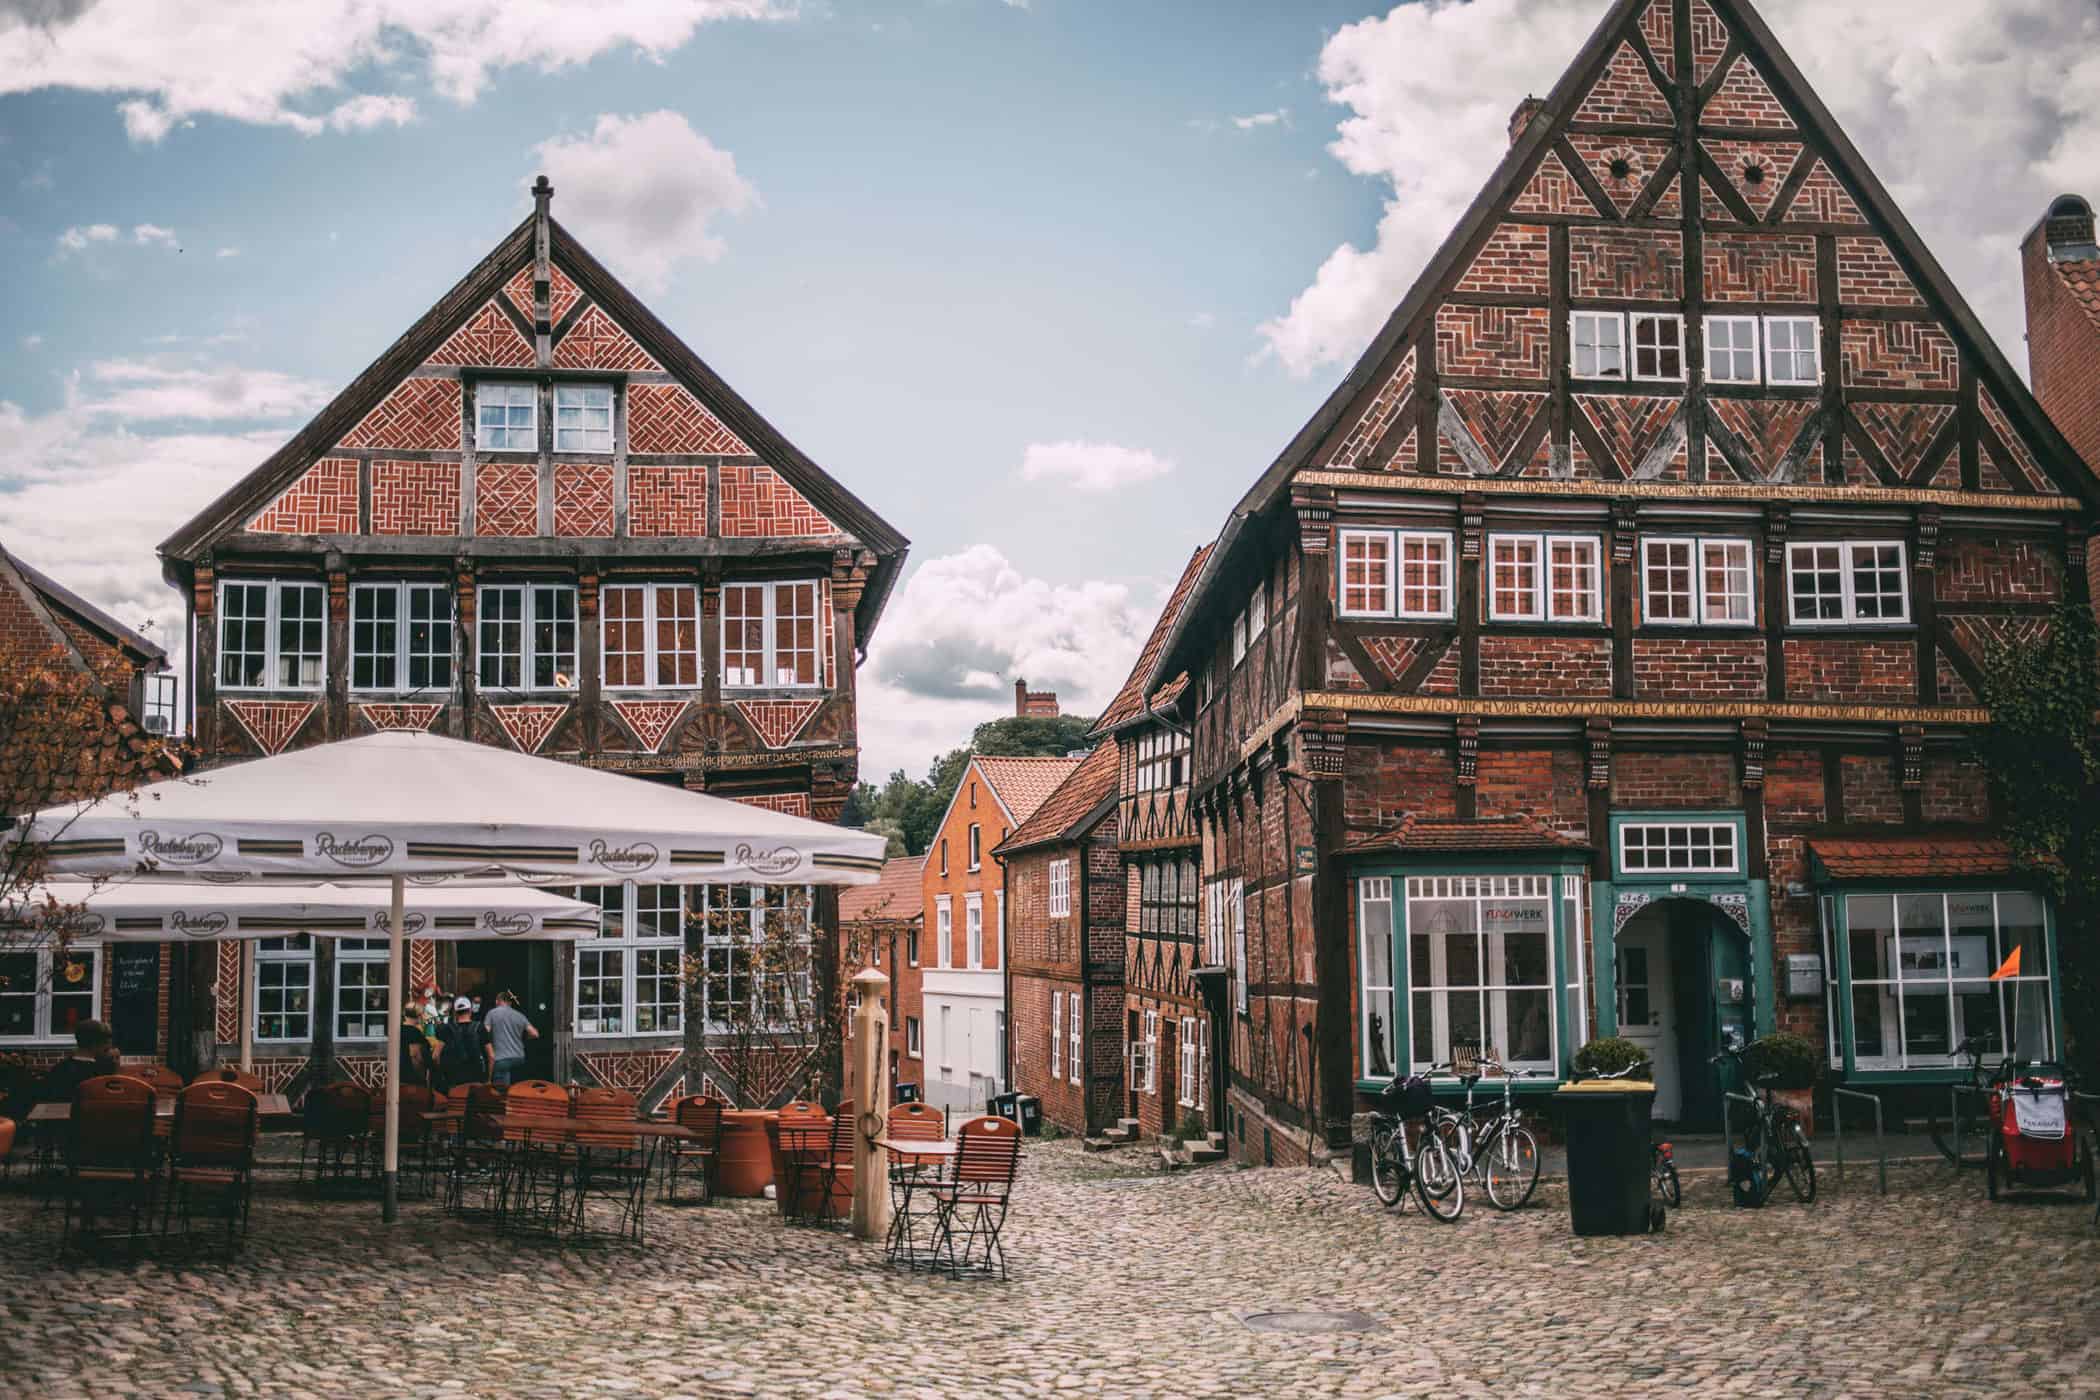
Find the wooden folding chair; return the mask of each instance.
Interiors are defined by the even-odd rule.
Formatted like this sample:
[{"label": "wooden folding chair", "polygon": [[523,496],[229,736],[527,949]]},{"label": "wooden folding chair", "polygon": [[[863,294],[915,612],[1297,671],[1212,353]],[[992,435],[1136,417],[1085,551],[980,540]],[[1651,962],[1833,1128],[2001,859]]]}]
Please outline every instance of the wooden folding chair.
[{"label": "wooden folding chair", "polygon": [[[893,1262],[901,1260],[914,1267],[925,1260],[920,1251],[921,1226],[927,1227],[926,1238],[937,1217],[929,1188],[942,1178],[942,1158],[916,1158],[893,1147],[888,1152],[888,1174],[892,1208],[885,1248],[886,1259]],[[944,1137],[943,1113],[922,1101],[893,1105],[887,1116],[884,1136],[894,1142],[940,1142]]]},{"label": "wooden folding chair", "polygon": [[694,1095],[677,1100],[672,1107],[672,1121],[695,1135],[689,1139],[670,1139],[664,1146],[661,1200],[671,1204],[682,1203],[676,1189],[680,1176],[690,1172],[698,1175],[701,1187],[699,1200],[703,1205],[711,1202],[721,1141],[723,1101],[708,1095]]},{"label": "wooden folding chair", "polygon": [[776,1173],[776,1190],[784,1217],[791,1221],[799,1220],[808,1209],[809,1193],[821,1185],[824,1166],[828,1156],[829,1126],[820,1106],[797,1099],[783,1106],[778,1112],[777,1127],[780,1171]]},{"label": "wooden folding chair", "polygon": [[[346,1082],[323,1085],[309,1091],[303,1105],[303,1123],[298,1178],[300,1187],[357,1183],[364,1180],[365,1149],[371,1130],[373,1095],[359,1084]],[[226,1082],[238,1084],[237,1080],[201,1078],[194,1083]],[[310,1153],[313,1164],[313,1177],[310,1183],[307,1174]]]},{"label": "wooden folding chair", "polygon": [[[574,1229],[577,1234],[609,1234],[641,1241],[647,1166],[636,1124],[637,1100],[633,1093],[607,1088],[577,1089],[570,1105],[574,1126],[569,1137],[575,1153]],[[618,1227],[611,1232],[589,1229],[589,1207],[595,1202],[614,1206]]]},{"label": "wooden folding chair", "polygon": [[826,1150],[819,1175],[820,1195],[814,1215],[816,1222],[822,1224],[839,1218],[839,1187],[844,1184],[850,1201],[857,1122],[854,1100],[842,1100],[834,1109],[830,1123]]},{"label": "wooden folding chair", "polygon": [[[495,1215],[506,1228],[559,1229],[571,1104],[570,1091],[549,1080],[529,1080],[511,1084],[502,1098],[500,1111],[507,1121],[498,1131],[499,1155],[496,1160]],[[496,1089],[502,1086],[466,1086]]]},{"label": "wooden folding chair", "polygon": [[205,1082],[223,1082],[237,1084],[259,1097],[267,1091],[265,1083],[260,1077],[231,1065],[226,1065],[201,1072],[190,1080],[190,1084]]},{"label": "wooden folding chair", "polygon": [[128,1239],[135,1258],[142,1220],[150,1217],[155,1184],[154,1091],[146,1082],[126,1076],[110,1075],[86,1079],[77,1088],[67,1129],[64,1210],[61,1247],[70,1244],[76,1225],[84,1235],[92,1232],[96,1217],[110,1210],[128,1210],[130,1221]]},{"label": "wooden folding chair", "polygon": [[197,1206],[202,1200],[207,1216],[214,1207],[223,1211],[226,1227],[225,1243],[230,1252],[245,1231],[252,1201],[252,1172],[260,1119],[257,1096],[235,1083],[202,1081],[183,1089],[177,1097],[169,1153],[168,1192],[160,1232],[165,1240],[179,1204],[184,1242],[194,1244]]},{"label": "wooden folding chair", "polygon": [[933,1188],[937,1217],[935,1252],[938,1264],[958,1279],[964,1271],[989,1274],[995,1260],[1001,1280],[1007,1277],[1006,1262],[1000,1238],[1019,1161],[1020,1139],[1018,1124],[997,1116],[979,1116],[964,1123],[958,1133],[954,1168],[950,1177]]}]

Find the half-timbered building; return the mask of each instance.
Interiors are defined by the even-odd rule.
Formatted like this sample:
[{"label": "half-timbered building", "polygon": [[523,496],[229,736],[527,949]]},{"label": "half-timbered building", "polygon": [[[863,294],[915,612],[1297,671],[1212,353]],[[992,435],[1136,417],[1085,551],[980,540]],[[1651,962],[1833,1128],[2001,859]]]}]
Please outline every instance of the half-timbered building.
[{"label": "half-timbered building", "polygon": [[[676,784],[819,820],[835,820],[858,775],[854,672],[903,562],[907,542],[741,398],[550,215],[551,187],[539,180],[532,213],[297,435],[162,544],[165,575],[189,600],[195,738],[206,763],[226,762],[391,728],[418,728]],[[727,1011],[708,1002],[704,1024],[683,1016],[682,955],[708,965],[703,1001],[743,996],[734,949],[695,945],[703,907],[761,926],[802,923],[795,893],[766,889],[678,890],[625,883],[600,887],[605,936],[577,950],[412,942],[410,984],[486,994],[513,986],[543,1030],[532,1070],[638,1090],[651,1100],[706,1077],[711,1031]],[[258,1070],[275,1086],[340,1071],[371,1079],[383,1068],[383,949],[290,940],[260,945],[246,974],[230,944],[218,964],[217,1041],[239,1040],[240,979],[249,980]]]},{"label": "half-timbered building", "polygon": [[[1220,1037],[1232,1148],[1243,1160],[1289,1160],[1345,1143],[1359,1094],[1477,1046],[1551,1085],[1586,1037],[1618,1032],[1651,1045],[1665,1115],[1712,1122],[1719,1104],[1707,1057],[1724,1035],[1793,1028],[1827,1046],[1833,1073],[1859,1084],[1944,1082],[1961,1039],[2056,1035],[2052,909],[1998,838],[1975,742],[1992,648],[2035,636],[2059,601],[2086,593],[2085,553],[2100,489],[1747,0],[1618,0],[1547,98],[1519,107],[1506,158],[1352,371],[1234,510],[1146,684],[1191,675],[1171,713],[1193,730],[1192,786],[1207,894],[1230,972],[1231,1035]],[[2027,949],[2019,981],[1983,981],[2012,948]]]}]

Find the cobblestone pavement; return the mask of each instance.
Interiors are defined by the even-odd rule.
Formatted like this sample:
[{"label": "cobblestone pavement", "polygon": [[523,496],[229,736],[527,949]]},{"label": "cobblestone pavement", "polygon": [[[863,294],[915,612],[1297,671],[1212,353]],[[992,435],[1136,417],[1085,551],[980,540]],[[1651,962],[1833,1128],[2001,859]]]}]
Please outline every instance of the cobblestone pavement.
[{"label": "cobblestone pavement", "polygon": [[[761,1202],[650,1211],[650,1248],[571,1249],[501,1240],[419,1202],[387,1229],[369,1202],[307,1202],[272,1182],[257,1197],[251,1244],[234,1262],[55,1265],[59,1220],[15,1192],[0,1198],[0,1395],[560,1396],[578,1394],[1435,1394],[1461,1396],[1637,1394],[1950,1396],[2100,1393],[2100,1242],[2089,1205],[1985,1202],[1974,1173],[1955,1183],[1947,1168],[1899,1167],[1884,1200],[1863,1171],[1809,1208],[1782,1199],[1761,1212],[1732,1210],[1717,1175],[1690,1176],[1685,1207],[1662,1237],[1578,1241],[1570,1235],[1560,1186],[1515,1215],[1472,1210],[1454,1227],[1379,1206],[1369,1190],[1308,1170],[1147,1172],[1135,1150],[1092,1158],[1061,1142],[1030,1145],[1009,1237],[1014,1277],[1006,1284],[903,1275],[839,1233],[784,1227]],[[1370,1331],[1320,1335],[1251,1332],[1241,1316],[1272,1309],[1355,1309],[1377,1319]]]}]

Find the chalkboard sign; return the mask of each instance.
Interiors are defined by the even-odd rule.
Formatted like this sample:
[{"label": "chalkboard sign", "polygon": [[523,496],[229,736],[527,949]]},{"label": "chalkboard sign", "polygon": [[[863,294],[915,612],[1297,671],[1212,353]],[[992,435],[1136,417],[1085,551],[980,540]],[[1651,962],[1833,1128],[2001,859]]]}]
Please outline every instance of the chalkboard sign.
[{"label": "chalkboard sign", "polygon": [[106,1020],[110,1021],[119,1052],[126,1055],[151,1055],[157,1053],[158,1021],[158,990],[161,947],[156,943],[117,944],[114,950],[113,993]]}]

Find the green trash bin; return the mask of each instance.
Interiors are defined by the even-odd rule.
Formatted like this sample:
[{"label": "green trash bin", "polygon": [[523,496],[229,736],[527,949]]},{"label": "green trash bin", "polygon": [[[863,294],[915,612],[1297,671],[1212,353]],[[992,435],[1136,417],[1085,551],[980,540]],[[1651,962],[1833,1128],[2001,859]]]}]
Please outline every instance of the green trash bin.
[{"label": "green trash bin", "polygon": [[1571,1224],[1577,1236],[1642,1234],[1650,1231],[1650,1123],[1655,1091],[1650,1081],[1590,1080],[1563,1086],[1555,1095],[1565,1130]]}]

